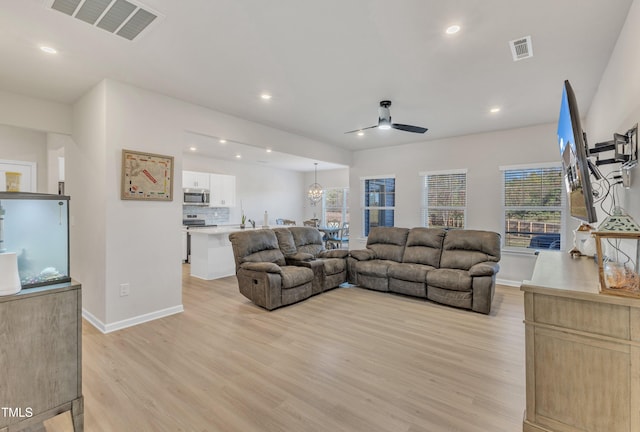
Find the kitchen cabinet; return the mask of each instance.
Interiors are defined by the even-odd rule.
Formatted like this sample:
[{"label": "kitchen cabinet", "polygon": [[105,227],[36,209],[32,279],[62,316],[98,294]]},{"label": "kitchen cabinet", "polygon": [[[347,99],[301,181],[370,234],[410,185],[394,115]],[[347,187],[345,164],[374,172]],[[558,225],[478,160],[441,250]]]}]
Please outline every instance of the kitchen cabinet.
[{"label": "kitchen cabinet", "polygon": [[4,412],[0,417],[0,432],[9,432],[23,430],[42,430],[42,422],[66,411],[71,411],[74,432],[83,431],[83,402],[81,377],[82,361],[81,285],[75,282],[25,289],[14,295],[0,296],[0,340],[2,344],[0,352],[0,399]]},{"label": "kitchen cabinet", "polygon": [[183,188],[210,189],[210,175],[211,174],[207,173],[188,171],[182,171],[182,182]]},{"label": "kitchen cabinet", "polygon": [[236,179],[234,175],[210,174],[210,207],[235,207],[236,203]]}]

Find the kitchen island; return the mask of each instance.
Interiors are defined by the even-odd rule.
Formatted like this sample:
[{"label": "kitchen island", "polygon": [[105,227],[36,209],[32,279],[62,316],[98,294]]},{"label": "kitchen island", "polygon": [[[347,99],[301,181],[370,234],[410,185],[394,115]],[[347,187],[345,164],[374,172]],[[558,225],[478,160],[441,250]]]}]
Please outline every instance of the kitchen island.
[{"label": "kitchen island", "polygon": [[223,227],[202,228],[190,231],[191,241],[191,276],[207,280],[211,280],[234,275],[235,273],[235,263],[231,244],[228,238],[229,234],[233,232],[242,231],[238,226],[231,226]]}]

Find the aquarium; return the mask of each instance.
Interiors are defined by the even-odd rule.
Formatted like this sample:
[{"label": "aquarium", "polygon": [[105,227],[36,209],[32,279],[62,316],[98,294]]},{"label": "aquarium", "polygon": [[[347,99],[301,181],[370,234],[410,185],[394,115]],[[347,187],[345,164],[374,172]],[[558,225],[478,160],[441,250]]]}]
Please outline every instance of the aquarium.
[{"label": "aquarium", "polygon": [[0,192],[0,253],[13,252],[17,254],[18,270],[22,289],[70,281],[69,264],[69,196],[33,193],[11,192]]}]

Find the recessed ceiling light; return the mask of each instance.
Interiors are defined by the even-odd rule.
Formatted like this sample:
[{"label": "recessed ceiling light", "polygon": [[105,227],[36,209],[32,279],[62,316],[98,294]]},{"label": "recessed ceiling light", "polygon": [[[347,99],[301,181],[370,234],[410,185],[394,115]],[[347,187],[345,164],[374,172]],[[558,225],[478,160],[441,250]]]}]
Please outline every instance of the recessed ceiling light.
[{"label": "recessed ceiling light", "polygon": [[262,99],[266,100],[270,100],[272,97],[272,95],[267,93],[262,93],[261,96]]},{"label": "recessed ceiling light", "polygon": [[191,148],[190,146],[190,151],[195,152],[197,149],[197,147],[192,146]]},{"label": "recessed ceiling light", "polygon": [[501,111],[501,108],[499,107],[494,107],[490,109],[490,113],[497,113]]},{"label": "recessed ceiling light", "polygon": [[48,54],[56,54],[57,52],[58,51],[54,48],[47,46],[40,46],[40,50]]},{"label": "recessed ceiling light", "polygon": [[237,154],[236,153],[235,158],[240,159],[241,159],[242,155],[241,157],[241,154]]},{"label": "recessed ceiling light", "polygon": [[227,142],[225,139],[221,139],[220,138],[219,143],[224,144]]},{"label": "recessed ceiling light", "polygon": [[271,153],[272,151],[272,149],[271,148],[267,148],[266,151],[267,153]]},{"label": "recessed ceiling light", "polygon": [[362,131],[358,131],[357,134],[359,136],[364,136],[365,133]]},{"label": "recessed ceiling light", "polygon": [[446,33],[452,35],[450,34],[454,34],[460,31],[461,27],[458,25],[451,25],[446,29]]}]

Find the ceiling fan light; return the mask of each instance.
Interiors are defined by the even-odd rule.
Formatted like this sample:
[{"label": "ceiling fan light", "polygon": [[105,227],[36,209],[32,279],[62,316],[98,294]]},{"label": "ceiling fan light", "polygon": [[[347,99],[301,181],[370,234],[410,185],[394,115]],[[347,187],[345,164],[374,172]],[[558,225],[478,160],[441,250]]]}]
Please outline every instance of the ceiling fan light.
[{"label": "ceiling fan light", "polygon": [[387,130],[391,129],[391,124],[386,122],[380,122],[380,124],[378,126],[379,129],[383,130]]}]

